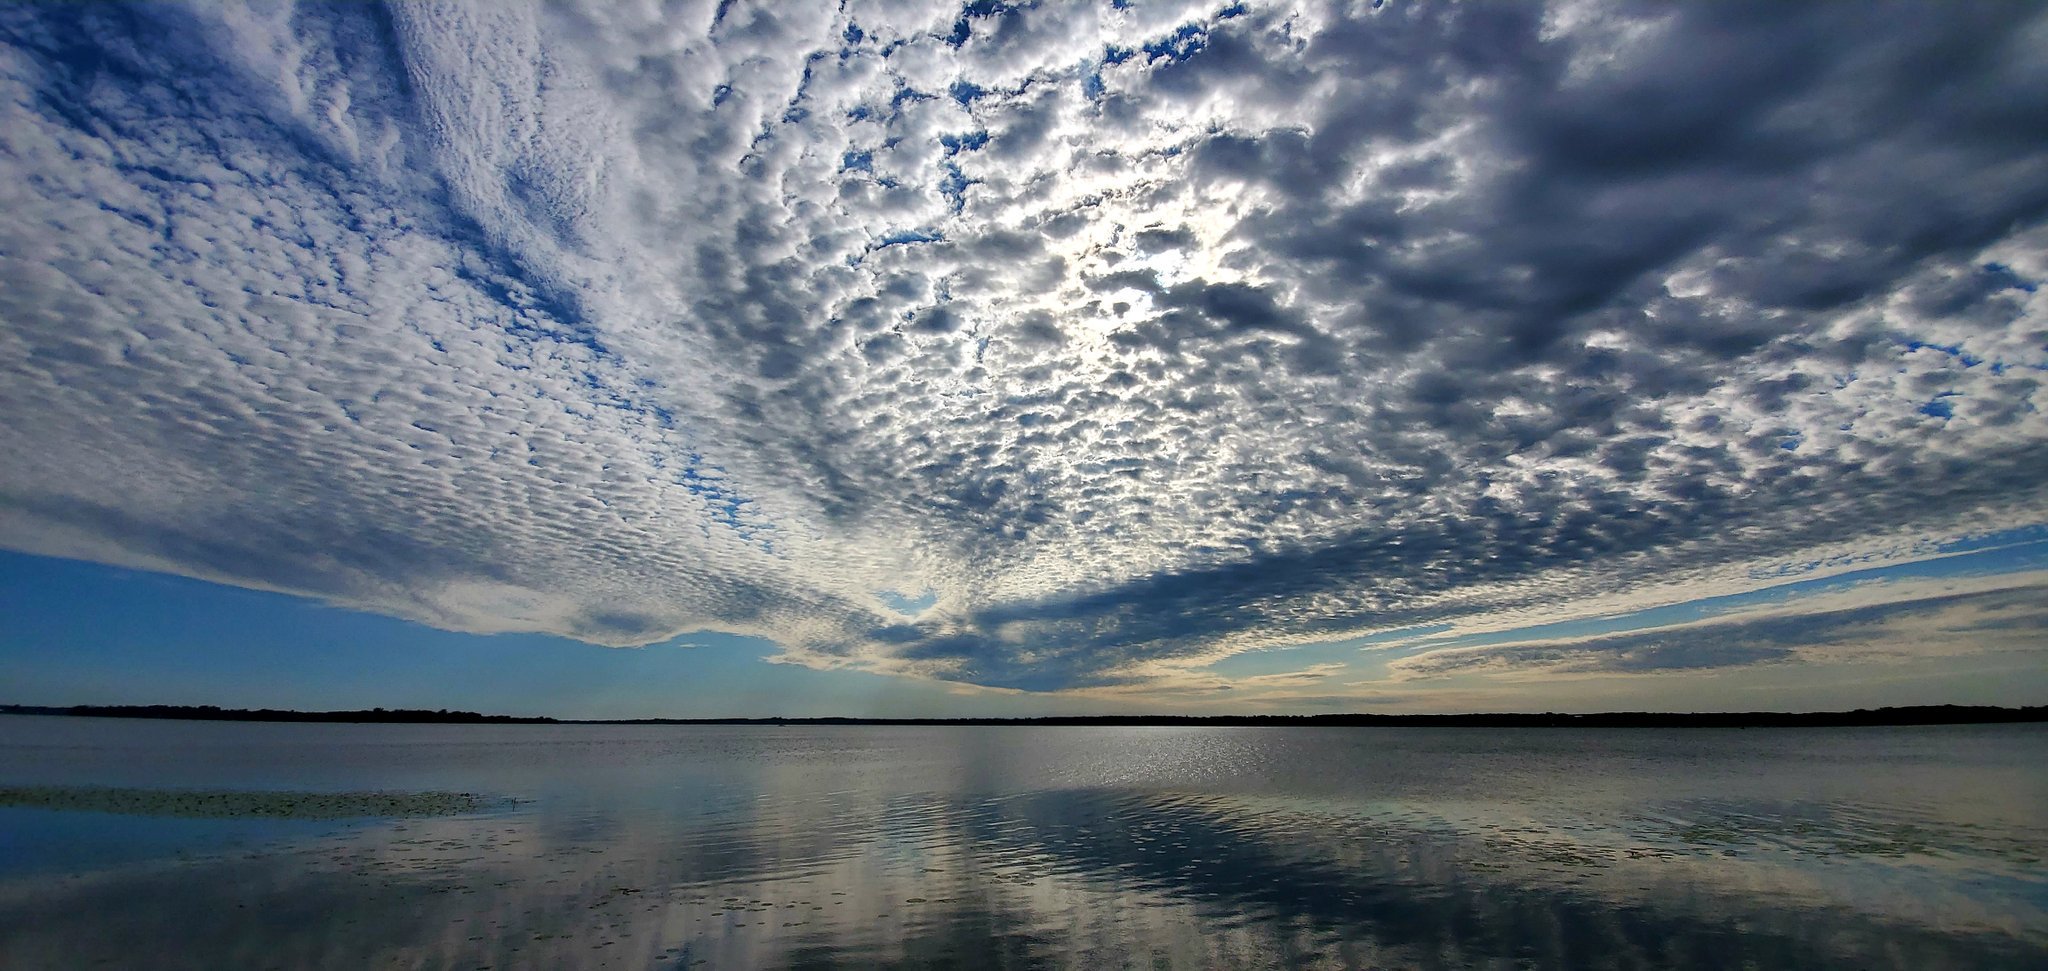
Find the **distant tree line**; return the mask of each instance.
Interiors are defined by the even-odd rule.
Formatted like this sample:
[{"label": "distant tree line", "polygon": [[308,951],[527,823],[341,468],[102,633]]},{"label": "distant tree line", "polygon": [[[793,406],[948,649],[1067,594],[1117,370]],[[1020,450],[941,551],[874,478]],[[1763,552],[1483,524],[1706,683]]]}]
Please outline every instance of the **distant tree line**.
[{"label": "distant tree line", "polygon": [[101,717],[280,722],[370,722],[393,723],[554,723],[554,718],[483,714],[470,711],[377,708],[362,710],[312,712],[291,710],[222,708],[210,705],[192,706],[160,705],[83,705],[64,707],[0,705],[0,713],[60,715]]},{"label": "distant tree line", "polygon": [[1731,712],[1675,713],[1664,712],[1423,714],[1370,714],[1175,716],[1152,715],[926,719],[860,718],[836,717],[582,720],[483,714],[467,711],[374,708],[366,710],[312,712],[270,709],[226,709],[213,706],[44,706],[0,705],[0,714],[21,714],[240,721],[394,723],[514,724],[875,725],[1087,726],[1111,727],[1176,726],[1368,727],[1373,726],[1535,728],[1837,727],[2048,722],[2048,706],[2006,707],[1945,705],[1894,707],[1836,712]]},{"label": "distant tree line", "polygon": [[1936,705],[1805,713],[1759,712],[1672,713],[1668,712],[1410,714],[1342,713],[1308,715],[1252,715],[1184,716],[1161,715],[922,719],[853,718],[759,718],[606,720],[608,724],[951,725],[1026,725],[1127,727],[1150,726],[1228,726],[1365,727],[1369,726],[1538,728],[1543,727],[1773,727],[1890,726],[2037,722],[2048,721],[2048,706],[2020,707]]}]

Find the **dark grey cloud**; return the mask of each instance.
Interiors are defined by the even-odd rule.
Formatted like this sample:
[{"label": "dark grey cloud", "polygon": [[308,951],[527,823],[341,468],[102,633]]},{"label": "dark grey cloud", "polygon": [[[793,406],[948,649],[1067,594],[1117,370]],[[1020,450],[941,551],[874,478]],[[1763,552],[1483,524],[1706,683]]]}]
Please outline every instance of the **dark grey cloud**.
[{"label": "dark grey cloud", "polygon": [[[1114,682],[1256,644],[1542,607],[1690,581],[1709,591],[1756,583],[1751,568],[1831,550],[2040,522],[2044,517],[2048,143],[2047,17],[2026,5],[1643,4],[1045,5],[963,14],[957,6],[854,2],[830,17],[771,5],[702,3],[653,12],[601,6],[21,7],[2,12],[0,290],[0,543],[289,590],[463,629],[546,629],[606,643],[640,643],[703,626],[767,633],[805,664],[848,664],[1038,690]],[[938,602],[906,624],[875,593],[924,589]]]}]

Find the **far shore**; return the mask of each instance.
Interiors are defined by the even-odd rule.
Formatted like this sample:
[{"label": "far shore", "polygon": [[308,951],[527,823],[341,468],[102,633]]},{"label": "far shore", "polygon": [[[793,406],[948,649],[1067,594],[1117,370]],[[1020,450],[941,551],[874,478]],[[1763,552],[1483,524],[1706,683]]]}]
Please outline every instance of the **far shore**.
[{"label": "far shore", "polygon": [[548,724],[759,726],[1070,726],[1125,727],[1162,726],[1586,728],[1715,728],[1860,727],[2027,723],[2048,722],[2048,706],[2008,707],[1940,705],[1893,707],[1827,712],[1656,712],[1407,714],[1339,713],[1307,715],[1128,715],[986,718],[744,717],[710,718],[580,719],[484,714],[467,711],[380,708],[340,711],[309,711],[165,705],[127,706],[80,705],[70,706],[0,705],[0,714],[266,722],[444,724]]}]

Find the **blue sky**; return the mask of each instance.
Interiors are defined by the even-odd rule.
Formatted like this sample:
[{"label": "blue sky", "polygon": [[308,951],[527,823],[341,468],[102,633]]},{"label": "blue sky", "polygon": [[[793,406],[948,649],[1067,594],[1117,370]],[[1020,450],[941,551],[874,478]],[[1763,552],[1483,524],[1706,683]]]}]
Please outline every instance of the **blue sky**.
[{"label": "blue sky", "polygon": [[2042,529],[2048,526],[2048,143],[2048,89],[2037,52],[2048,14],[2011,4],[1826,5],[1154,3],[847,3],[831,9],[708,0],[652,12],[606,4],[17,5],[0,11],[0,229],[0,652],[11,700],[426,706],[592,715],[1838,706],[1866,703],[2040,700]]},{"label": "blue sky", "polygon": [[608,648],[543,633],[483,635],[452,632],[376,614],[327,606],[305,598],[94,564],[0,553],[0,677],[11,697],[66,704],[212,704],[228,707],[350,708],[417,707],[582,717],[979,714],[990,706],[952,696],[940,685],[860,672],[825,672],[767,661],[778,649],[763,639],[706,632],[636,649]]},{"label": "blue sky", "polygon": [[[848,715],[881,717],[1022,716],[1120,711],[1213,713],[1286,711],[1601,710],[1602,705],[1554,682],[1487,693],[1439,685],[1406,691],[1386,680],[1387,662],[1451,647],[1496,646],[1558,637],[1585,640],[1712,617],[1741,617],[1746,609],[1869,585],[1931,579],[1980,580],[2048,569],[2048,540],[2036,528],[1974,544],[1959,555],[1640,612],[1461,637],[1427,629],[1232,655],[1202,670],[1218,684],[1118,698],[1116,704],[1055,693],[989,692],[859,671],[821,671],[774,661],[780,649],[768,640],[706,631],[639,648],[600,647],[553,635],[460,633],[282,594],[94,564],[18,554],[0,554],[0,682],[32,703],[93,704],[173,703],[295,708],[420,707],[594,718]],[[1819,703],[1848,707],[1924,703],[2026,704],[2048,689],[2048,675],[2023,635],[2018,648],[1964,659],[1884,656],[1884,665],[1906,675],[1861,687],[1832,680],[1869,672],[1869,664],[1817,662],[1789,672],[1774,655],[1717,671],[1685,670],[1686,681],[1622,694],[1644,707],[1673,707],[1704,696],[1730,699],[1714,707],[1790,710]],[[1783,631],[1779,644],[1812,645],[1832,626],[1823,612]],[[2044,599],[2039,585],[2019,587],[2025,633],[2038,630]],[[1878,598],[1901,613],[1930,610],[1926,602]],[[1370,678],[1381,683],[1346,686],[1343,678]],[[1788,681],[1795,691],[1767,690]]]}]

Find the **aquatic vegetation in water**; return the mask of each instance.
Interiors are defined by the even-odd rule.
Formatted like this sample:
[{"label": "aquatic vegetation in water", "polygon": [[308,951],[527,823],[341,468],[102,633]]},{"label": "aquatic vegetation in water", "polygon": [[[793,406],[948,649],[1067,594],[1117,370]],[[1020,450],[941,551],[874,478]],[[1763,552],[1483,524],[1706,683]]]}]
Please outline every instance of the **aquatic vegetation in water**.
[{"label": "aquatic vegetation in water", "polygon": [[454,815],[475,812],[507,801],[467,792],[394,792],[376,791],[330,792],[124,788],[84,786],[0,786],[0,807],[12,807],[193,818],[257,817],[287,819],[326,819]]}]

